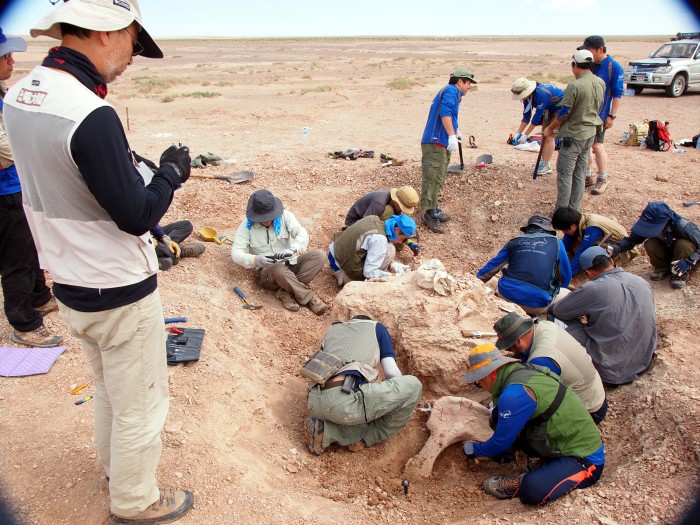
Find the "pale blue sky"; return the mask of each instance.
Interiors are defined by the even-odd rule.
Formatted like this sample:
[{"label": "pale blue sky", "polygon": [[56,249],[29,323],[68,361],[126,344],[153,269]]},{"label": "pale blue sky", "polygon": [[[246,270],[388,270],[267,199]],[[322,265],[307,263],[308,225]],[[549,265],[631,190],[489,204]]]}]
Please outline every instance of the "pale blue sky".
[{"label": "pale blue sky", "polygon": [[[357,0],[351,1],[307,0],[140,0],[145,27],[155,38],[178,37],[261,37],[430,36],[515,35],[660,35],[669,36],[678,32],[700,31],[700,24],[684,0],[434,0]],[[27,35],[33,24],[55,7],[46,0],[17,0],[8,2],[0,17],[0,24],[6,34]]]}]

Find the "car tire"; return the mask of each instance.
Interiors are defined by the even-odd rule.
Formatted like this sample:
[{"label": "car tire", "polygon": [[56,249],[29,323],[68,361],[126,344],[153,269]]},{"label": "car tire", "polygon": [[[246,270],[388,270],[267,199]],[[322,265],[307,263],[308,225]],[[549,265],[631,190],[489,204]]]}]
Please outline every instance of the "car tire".
[{"label": "car tire", "polygon": [[638,95],[642,93],[644,89],[644,87],[642,86],[638,86],[634,85],[636,86],[630,86],[630,87],[634,92],[635,95]]},{"label": "car tire", "polygon": [[684,75],[679,73],[673,79],[672,83],[665,89],[666,95],[670,96],[675,98],[680,96],[686,91],[687,87],[687,81]]}]

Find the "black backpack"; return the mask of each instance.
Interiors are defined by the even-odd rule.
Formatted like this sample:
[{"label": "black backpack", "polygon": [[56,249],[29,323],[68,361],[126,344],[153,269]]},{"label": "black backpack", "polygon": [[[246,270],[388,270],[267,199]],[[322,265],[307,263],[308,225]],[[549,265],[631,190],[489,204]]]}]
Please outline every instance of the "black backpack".
[{"label": "black backpack", "polygon": [[666,151],[670,150],[672,142],[668,128],[668,122],[664,122],[657,120],[649,120],[649,129],[648,134],[645,140],[647,148],[657,151]]}]

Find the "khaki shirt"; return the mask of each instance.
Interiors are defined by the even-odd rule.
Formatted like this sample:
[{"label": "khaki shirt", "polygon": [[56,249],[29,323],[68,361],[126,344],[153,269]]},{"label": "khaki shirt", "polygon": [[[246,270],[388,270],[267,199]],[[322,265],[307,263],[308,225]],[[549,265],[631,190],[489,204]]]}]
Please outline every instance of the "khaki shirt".
[{"label": "khaki shirt", "polygon": [[597,134],[597,128],[603,124],[599,114],[600,109],[603,102],[605,91],[605,82],[588,70],[582,73],[576,80],[567,86],[562,104],[562,106],[571,108],[568,118],[561,126],[557,134],[559,138],[569,137],[579,140],[585,140]]}]

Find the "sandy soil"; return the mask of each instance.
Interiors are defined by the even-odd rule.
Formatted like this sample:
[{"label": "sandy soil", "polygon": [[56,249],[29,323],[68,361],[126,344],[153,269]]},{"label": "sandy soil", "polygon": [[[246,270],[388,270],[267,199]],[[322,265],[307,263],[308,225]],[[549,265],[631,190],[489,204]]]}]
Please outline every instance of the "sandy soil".
[{"label": "sandy soil", "polygon": [[[195,492],[196,507],[181,523],[326,523],[341,515],[363,523],[674,523],[693,497],[700,458],[699,373],[694,359],[700,291],[696,275],[684,291],[671,291],[668,282],[653,283],[660,332],[658,366],[638,382],[610,392],[611,413],[601,426],[609,458],[602,479],[593,489],[575,492],[543,509],[523,507],[518,501],[496,501],[480,491],[483,477],[520,471],[525,463],[500,466],[486,460],[468,469],[456,444],[439,457],[431,481],[413,480],[408,498],[402,493],[402,467],[427,439],[424,417],[419,415],[392,441],[355,454],[336,448],[318,458],[307,453],[300,426],[306,415],[305,384],[296,371],[320,341],[332,314],[318,318],[306,310],[287,313],[273,295],[256,287],[250,272],[233,265],[228,247],[211,244],[198,260],[186,260],[158,277],[166,316],[189,316],[187,326],[207,329],[200,362],[170,369],[171,405],[159,474],[163,486],[182,486]],[[475,135],[479,149],[465,149],[465,172],[450,176],[443,191],[443,207],[456,215],[443,236],[420,229],[423,259],[438,257],[455,276],[473,273],[534,213],[552,213],[556,190],[552,175],[531,181],[535,154],[515,151],[504,142],[519,124],[521,105],[508,94],[515,76],[536,76],[564,86],[570,74],[569,57],[581,40],[384,40],[196,41],[162,42],[167,60],[139,59],[110,89],[109,99],[123,119],[133,149],[156,160],[164,148],[181,140],[195,154],[210,151],[236,161],[232,166],[205,168],[204,173],[220,174],[253,169],[256,179],[244,184],[191,179],[178,194],[162,223],[183,218],[232,234],[242,219],[249,194],[260,187],[272,190],[311,232],[311,247],[325,248],[354,200],[370,190],[410,184],[420,190],[420,139],[431,98],[445,84],[451,68],[468,65],[482,82],[462,100],[460,131]],[[106,524],[109,494],[93,445],[91,403],[75,406],[70,387],[88,380],[92,374],[77,341],[67,335],[60,315],[51,314],[46,325],[66,338],[69,348],[46,375],[0,380],[0,480],[15,512],[28,524]],[[700,207],[682,208],[681,201],[700,200],[697,179],[700,155],[694,148],[683,154],[643,151],[614,144],[630,123],[647,118],[669,120],[674,140],[700,133],[697,92],[672,100],[655,91],[624,99],[614,128],[607,133],[612,188],[600,197],[585,196],[584,210],[616,216],[628,228],[648,200],[664,200],[690,220],[700,222]],[[408,160],[404,166],[381,169],[379,159],[333,160],[326,153],[354,146]],[[610,52],[624,65],[656,48],[659,42],[609,41]],[[32,42],[29,53],[16,55],[18,77],[41,58],[49,43]],[[311,285],[330,304],[338,288],[327,267]],[[231,290],[238,284],[262,310],[246,311]],[[471,167],[480,153],[493,153],[496,162],[484,170]],[[628,270],[648,279],[648,261],[636,260]],[[10,345],[10,328],[2,315],[0,345]]]}]

